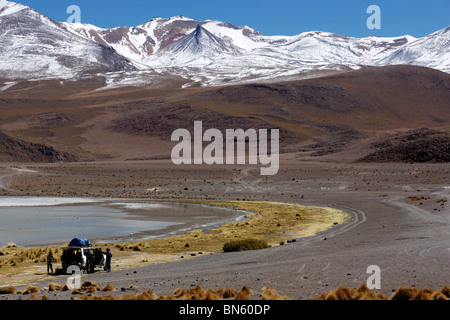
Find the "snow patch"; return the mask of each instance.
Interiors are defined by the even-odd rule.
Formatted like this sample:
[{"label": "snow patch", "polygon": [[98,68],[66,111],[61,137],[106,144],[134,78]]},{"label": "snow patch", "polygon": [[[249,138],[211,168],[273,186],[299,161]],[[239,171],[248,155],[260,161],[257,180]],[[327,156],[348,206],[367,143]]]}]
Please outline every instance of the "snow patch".
[{"label": "snow patch", "polygon": [[18,12],[27,8],[27,7],[17,3],[11,2],[4,0],[0,0],[0,17],[3,16],[14,14]]}]

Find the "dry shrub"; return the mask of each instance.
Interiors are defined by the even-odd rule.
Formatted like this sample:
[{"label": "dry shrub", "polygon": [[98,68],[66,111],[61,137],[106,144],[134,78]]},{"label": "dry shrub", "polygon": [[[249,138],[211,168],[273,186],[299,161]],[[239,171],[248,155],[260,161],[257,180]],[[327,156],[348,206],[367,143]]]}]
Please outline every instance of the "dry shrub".
[{"label": "dry shrub", "polygon": [[155,300],[162,300],[169,301],[176,300],[176,298],[172,295],[168,295],[170,296],[160,296]]},{"label": "dry shrub", "polygon": [[251,298],[243,291],[239,291],[234,298],[234,300],[240,301],[251,300]]},{"label": "dry shrub", "polygon": [[182,290],[182,292],[181,296],[178,297],[174,295],[174,296],[178,298],[178,300],[205,300],[206,298],[206,291],[199,285],[198,284],[195,288],[187,290]]},{"label": "dry shrub", "polygon": [[62,290],[63,291],[67,291],[72,290],[75,288],[71,285],[66,283],[63,287]]},{"label": "dry shrub", "polygon": [[[377,293],[367,288],[366,284],[361,284],[357,289],[353,289],[341,286],[336,289],[336,290],[323,293],[321,296],[310,300],[388,300],[388,297],[381,293]],[[443,291],[444,289],[440,291],[436,291],[433,289],[419,289],[408,286],[399,287],[391,296],[391,300],[447,300],[447,297]]]},{"label": "dry shrub", "polygon": [[432,300],[432,298],[431,296],[434,291],[435,290],[424,289],[426,290],[417,290],[417,291],[412,298],[412,300]]},{"label": "dry shrub", "polygon": [[391,297],[391,300],[409,300],[411,299],[413,294],[415,291],[415,289],[410,287],[399,287],[393,294]]},{"label": "dry shrub", "polygon": [[267,286],[262,289],[262,297],[261,295],[262,300],[292,300],[292,299],[286,296],[283,296],[279,294],[274,290]]},{"label": "dry shrub", "polygon": [[436,291],[432,293],[431,298],[433,300],[448,300],[446,296],[440,291]]},{"label": "dry shrub", "polygon": [[177,288],[173,293],[172,295],[177,298],[183,295],[184,291],[183,289],[179,288]]},{"label": "dry shrub", "polygon": [[217,290],[217,294],[224,299],[233,298],[236,296],[237,292],[235,289],[227,287],[228,288],[223,289],[219,289]]},{"label": "dry shrub", "polygon": [[365,284],[361,284],[358,288],[354,289],[342,286],[339,287],[333,291],[329,291],[324,293],[320,296],[316,298],[310,300],[387,300],[387,297],[380,293],[376,293],[368,288]]},{"label": "dry shrub", "polygon": [[331,292],[326,293],[324,297],[326,301],[327,300],[387,300],[387,297],[380,293],[376,293],[368,288],[366,284],[361,284],[357,289],[353,289],[346,287],[340,286],[335,290]]},{"label": "dry shrub", "polygon": [[204,299],[210,301],[215,300],[220,300],[220,298],[218,294],[214,291],[210,289],[208,289],[206,293],[206,298]]},{"label": "dry shrub", "polygon": [[75,299],[76,300],[118,300],[115,297],[111,296],[88,296],[87,294],[83,294],[83,295]]},{"label": "dry shrub", "polygon": [[393,294],[391,298],[391,300],[415,300],[428,299],[429,292],[423,292],[422,290],[408,286],[402,286],[397,289]]},{"label": "dry shrub", "polygon": [[12,294],[16,293],[16,288],[14,287],[7,287],[5,288],[0,288],[0,294]]},{"label": "dry shrub", "polygon": [[355,294],[354,292],[353,298],[359,300],[388,300],[388,297],[380,293],[376,293],[368,288],[366,284],[362,284],[357,288]]},{"label": "dry shrub", "polygon": [[238,293],[234,288],[229,288],[214,290],[210,289],[206,290],[203,289],[199,284],[197,287],[188,290],[184,290],[178,287],[172,294],[173,295],[159,297],[158,300],[201,300],[199,301],[208,300],[219,300],[224,299],[235,298],[235,300],[250,300],[249,295],[253,294],[253,291],[246,286],[244,286]]},{"label": "dry shrub", "polygon": [[97,287],[98,288],[99,287],[93,286],[89,286],[91,287],[88,287],[84,290],[88,293],[94,293],[98,291]]},{"label": "dry shrub", "polygon": [[450,286],[448,285],[444,286],[441,290],[441,293],[445,295],[448,298],[450,298]]},{"label": "dry shrub", "polygon": [[40,292],[40,289],[37,287],[36,286],[28,285],[27,289],[22,293],[25,294],[31,294]]},{"label": "dry shrub", "polygon": [[102,290],[103,291],[115,291],[115,287],[112,285],[108,283]]},{"label": "dry shrub", "polygon": [[253,290],[252,290],[246,286],[244,286],[236,295],[234,299],[235,300],[250,300],[252,299],[248,296],[253,294]]},{"label": "dry shrub", "polygon": [[49,283],[48,291],[59,291],[63,290],[64,285],[63,287],[62,285],[55,283]]},{"label": "dry shrub", "polygon": [[155,294],[150,290],[146,290],[148,291],[143,291],[143,292],[136,295],[136,300],[155,300]]},{"label": "dry shrub", "polygon": [[15,243],[11,242],[7,244],[6,248],[16,248],[17,246]]},{"label": "dry shrub", "polygon": [[334,293],[337,299],[335,300],[353,300],[352,295],[353,297],[353,290],[349,288],[341,286],[334,291]]},{"label": "dry shrub", "polygon": [[81,286],[81,290],[91,292],[89,293],[93,293],[97,291],[100,291],[101,289],[97,284],[89,280],[85,280]]},{"label": "dry shrub", "polygon": [[246,286],[244,286],[241,290],[241,292],[243,292],[248,295],[253,295],[253,290]]},{"label": "dry shrub", "polygon": [[131,300],[136,300],[136,296],[134,295],[129,294],[121,297],[120,296],[120,300],[128,300],[126,301]]}]

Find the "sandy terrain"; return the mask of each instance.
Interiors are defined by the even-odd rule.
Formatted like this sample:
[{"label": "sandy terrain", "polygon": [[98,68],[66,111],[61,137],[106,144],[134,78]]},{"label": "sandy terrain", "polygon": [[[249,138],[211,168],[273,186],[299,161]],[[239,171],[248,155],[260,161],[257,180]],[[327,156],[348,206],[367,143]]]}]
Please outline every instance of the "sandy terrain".
[{"label": "sandy terrain", "polygon": [[[150,289],[160,295],[170,294],[177,288],[188,289],[199,284],[205,288],[231,287],[239,289],[246,285],[257,292],[268,286],[294,299],[305,299],[317,296],[341,285],[356,287],[368,280],[367,268],[374,264],[381,268],[381,292],[390,296],[397,287],[407,285],[422,288],[439,289],[450,283],[448,268],[450,261],[450,211],[446,201],[450,196],[450,168],[445,164],[339,164],[332,161],[319,163],[299,160],[296,155],[284,155],[278,176],[260,177],[259,168],[222,166],[214,167],[191,166],[177,167],[162,161],[26,165],[19,167],[27,170],[3,180],[1,193],[8,195],[145,197],[149,199],[187,201],[244,201],[272,201],[335,208],[348,213],[351,219],[328,230],[284,245],[252,252],[203,254],[194,258],[173,260],[167,263],[154,263],[151,254],[137,260],[113,260],[113,273],[98,272],[84,277],[97,283],[102,287],[111,282],[118,290],[104,294],[122,295]],[[35,273],[42,281],[32,282],[42,289],[51,282],[64,284],[67,276],[45,277],[40,264]],[[75,297],[69,292],[42,292],[36,295],[46,294],[52,299],[69,299]],[[16,284],[14,276],[6,279],[2,277],[0,287]],[[0,299],[17,299],[23,295],[0,295]],[[10,164],[2,169],[2,174],[11,174]],[[134,285],[136,289],[119,290]],[[146,259],[148,263],[135,263]]]}]

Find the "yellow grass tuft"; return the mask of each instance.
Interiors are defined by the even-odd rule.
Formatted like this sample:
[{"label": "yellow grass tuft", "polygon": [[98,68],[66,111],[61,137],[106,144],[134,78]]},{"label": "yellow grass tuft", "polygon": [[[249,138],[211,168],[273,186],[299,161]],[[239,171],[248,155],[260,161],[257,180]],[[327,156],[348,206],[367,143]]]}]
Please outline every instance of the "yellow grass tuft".
[{"label": "yellow grass tuft", "polygon": [[95,283],[89,280],[87,280],[83,282],[81,286],[81,290],[83,290],[87,291],[91,293],[98,291],[101,291],[101,288]]},{"label": "yellow grass tuft", "polygon": [[14,287],[7,287],[5,288],[0,288],[0,294],[12,294],[16,293],[16,288]]},{"label": "yellow grass tuft", "polygon": [[136,295],[136,300],[155,300],[155,294],[150,290],[146,290],[148,291],[144,291],[141,293]]},{"label": "yellow grass tuft", "polygon": [[40,289],[38,287],[30,285],[28,285],[27,289],[22,293],[24,294],[28,294],[39,293],[40,291]]},{"label": "yellow grass tuft", "polygon": [[267,286],[262,289],[262,297],[261,295],[262,300],[292,300],[291,298],[279,294],[274,290]]},{"label": "yellow grass tuft", "polygon": [[28,296],[27,300],[40,300],[34,293],[29,297]]},{"label": "yellow grass tuft", "polygon": [[105,292],[106,291],[115,291],[115,287],[112,285],[108,283],[108,284],[101,290]]},{"label": "yellow grass tuft", "polygon": [[48,291],[59,291],[63,290],[63,287],[65,286],[55,283],[49,283]]},{"label": "yellow grass tuft", "polygon": [[205,300],[209,300],[207,301],[214,300],[220,300],[220,298],[218,294],[214,291],[210,289],[209,288],[206,292],[206,295]]},{"label": "yellow grass tuft", "polygon": [[441,293],[445,295],[448,298],[450,298],[450,286],[448,285],[444,286],[441,290]]},{"label": "yellow grass tuft", "polygon": [[[309,300],[389,300],[389,298],[381,293],[376,293],[368,288],[364,283],[356,289],[340,286],[336,290],[323,293],[321,296]],[[419,289],[408,286],[399,287],[391,296],[391,300],[447,300],[447,297],[443,291],[437,291],[433,289]]]}]

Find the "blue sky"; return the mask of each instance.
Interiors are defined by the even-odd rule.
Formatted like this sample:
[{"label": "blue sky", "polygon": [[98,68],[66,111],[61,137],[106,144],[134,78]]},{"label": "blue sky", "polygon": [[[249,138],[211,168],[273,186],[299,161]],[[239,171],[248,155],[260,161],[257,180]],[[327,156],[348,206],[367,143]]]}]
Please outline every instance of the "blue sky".
[{"label": "blue sky", "polygon": [[[224,1],[210,0],[127,0],[120,1],[114,0],[17,0],[16,2],[29,6],[57,21],[66,21],[69,16],[66,12],[68,5],[78,5],[81,10],[81,22],[93,24],[100,27],[107,28],[119,26],[136,26],[145,22],[154,17],[162,17],[166,18],[178,15],[182,15],[201,21],[208,19],[228,22],[237,26],[250,26],[265,35],[294,35],[307,31],[320,30],[354,37],[377,36],[398,36],[407,34],[418,37],[422,37],[450,25],[450,0],[312,0],[308,1],[298,0],[228,0]],[[381,30],[369,30],[365,24],[370,15],[365,12],[370,5],[378,5],[381,10]]]}]

